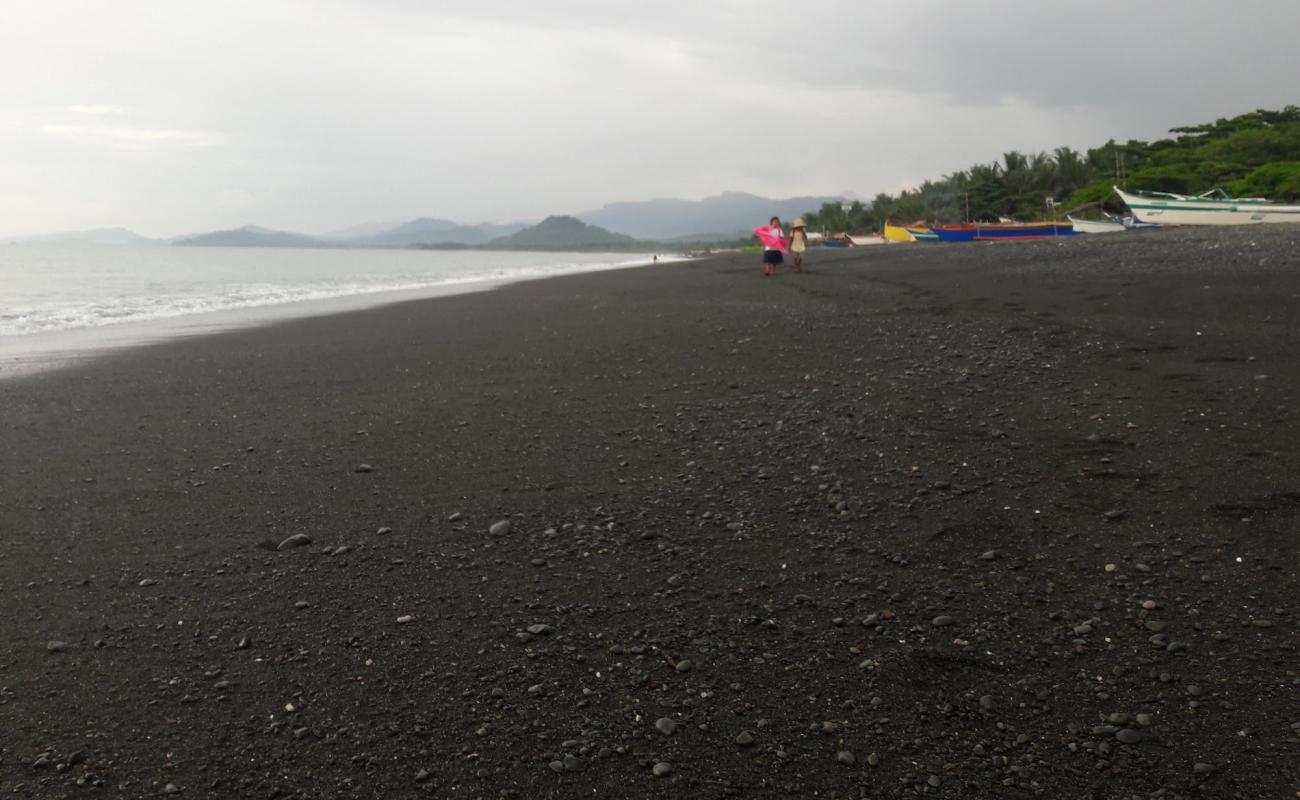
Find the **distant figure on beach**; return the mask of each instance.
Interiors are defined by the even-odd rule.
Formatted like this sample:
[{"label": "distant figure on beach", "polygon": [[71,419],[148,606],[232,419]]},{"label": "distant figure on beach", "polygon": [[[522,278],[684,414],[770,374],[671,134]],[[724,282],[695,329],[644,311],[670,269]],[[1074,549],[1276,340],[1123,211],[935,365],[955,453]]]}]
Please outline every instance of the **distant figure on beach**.
[{"label": "distant figure on beach", "polygon": [[658,261],[658,256],[656,253],[653,257],[653,264],[657,265]]},{"label": "distant figure on beach", "polygon": [[779,217],[775,216],[771,218],[769,226],[757,228],[754,232],[764,247],[763,263],[764,265],[763,276],[775,275],[777,266],[783,263],[783,253],[788,249]]},{"label": "distant figure on beach", "polygon": [[801,218],[796,218],[792,224],[792,231],[790,239],[790,249],[792,256],[794,272],[803,272],[803,266],[804,254],[807,249],[807,241],[806,222]]}]

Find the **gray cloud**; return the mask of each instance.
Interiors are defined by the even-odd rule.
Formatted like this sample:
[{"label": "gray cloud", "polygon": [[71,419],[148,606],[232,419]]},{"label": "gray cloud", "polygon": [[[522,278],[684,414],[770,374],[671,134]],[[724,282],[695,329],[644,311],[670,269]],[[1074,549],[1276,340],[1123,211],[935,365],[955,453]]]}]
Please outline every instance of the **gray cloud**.
[{"label": "gray cloud", "polygon": [[998,157],[1005,149],[1037,150],[1161,136],[1168,127],[1294,102],[1300,58],[1291,41],[1300,26],[1300,4],[1247,0],[1229,5],[1201,0],[1052,4],[1013,0],[880,2],[661,2],[653,4],[569,0],[460,3],[401,0],[290,0],[212,4],[139,0],[109,4],[53,0],[8,8],[0,43],[0,211],[7,233],[120,224],[158,235],[249,222],[313,231],[369,220],[434,215],[467,220],[506,220],[593,207],[612,200],[665,196],[698,197],[728,188],[783,195],[853,190],[869,195]]}]

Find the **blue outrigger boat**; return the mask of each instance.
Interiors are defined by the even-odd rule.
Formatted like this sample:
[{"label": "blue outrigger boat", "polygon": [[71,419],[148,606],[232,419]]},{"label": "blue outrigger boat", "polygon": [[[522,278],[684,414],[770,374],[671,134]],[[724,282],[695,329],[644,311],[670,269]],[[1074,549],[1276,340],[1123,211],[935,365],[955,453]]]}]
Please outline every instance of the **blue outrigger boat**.
[{"label": "blue outrigger boat", "polygon": [[941,242],[998,241],[1046,239],[1079,234],[1070,222],[1045,222],[1043,223],[978,223],[974,224],[937,226],[931,228]]}]

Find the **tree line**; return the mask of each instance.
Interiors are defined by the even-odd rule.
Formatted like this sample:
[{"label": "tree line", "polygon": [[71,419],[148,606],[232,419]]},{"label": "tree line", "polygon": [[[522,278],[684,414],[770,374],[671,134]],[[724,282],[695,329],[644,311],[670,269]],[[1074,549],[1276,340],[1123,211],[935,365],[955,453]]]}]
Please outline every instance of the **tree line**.
[{"label": "tree line", "polygon": [[1113,140],[1082,153],[1069,147],[1031,154],[1009,151],[998,161],[975,165],[894,195],[879,193],[870,203],[828,204],[803,216],[811,229],[854,233],[881,230],[886,220],[902,225],[918,221],[939,224],[1006,219],[1029,221],[1060,218],[1069,210],[1097,204],[1115,212],[1124,209],[1111,187],[1195,195],[1220,186],[1235,196],[1260,196],[1283,201],[1300,201],[1300,107],[1288,106],[1279,111],[1261,110],[1207,124],[1171,129],[1172,137],[1151,142],[1132,140],[1121,144]]}]

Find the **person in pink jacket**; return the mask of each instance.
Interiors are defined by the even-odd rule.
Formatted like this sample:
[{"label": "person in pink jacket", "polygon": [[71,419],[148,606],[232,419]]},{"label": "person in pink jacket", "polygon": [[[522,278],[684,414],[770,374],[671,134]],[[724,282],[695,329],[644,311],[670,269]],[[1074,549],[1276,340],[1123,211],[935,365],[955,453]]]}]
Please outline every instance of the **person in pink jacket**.
[{"label": "person in pink jacket", "polygon": [[763,276],[770,276],[776,274],[776,269],[783,261],[783,254],[788,248],[781,225],[779,217],[775,216],[771,218],[769,226],[759,227],[754,232],[764,247],[763,263],[764,265]]}]

